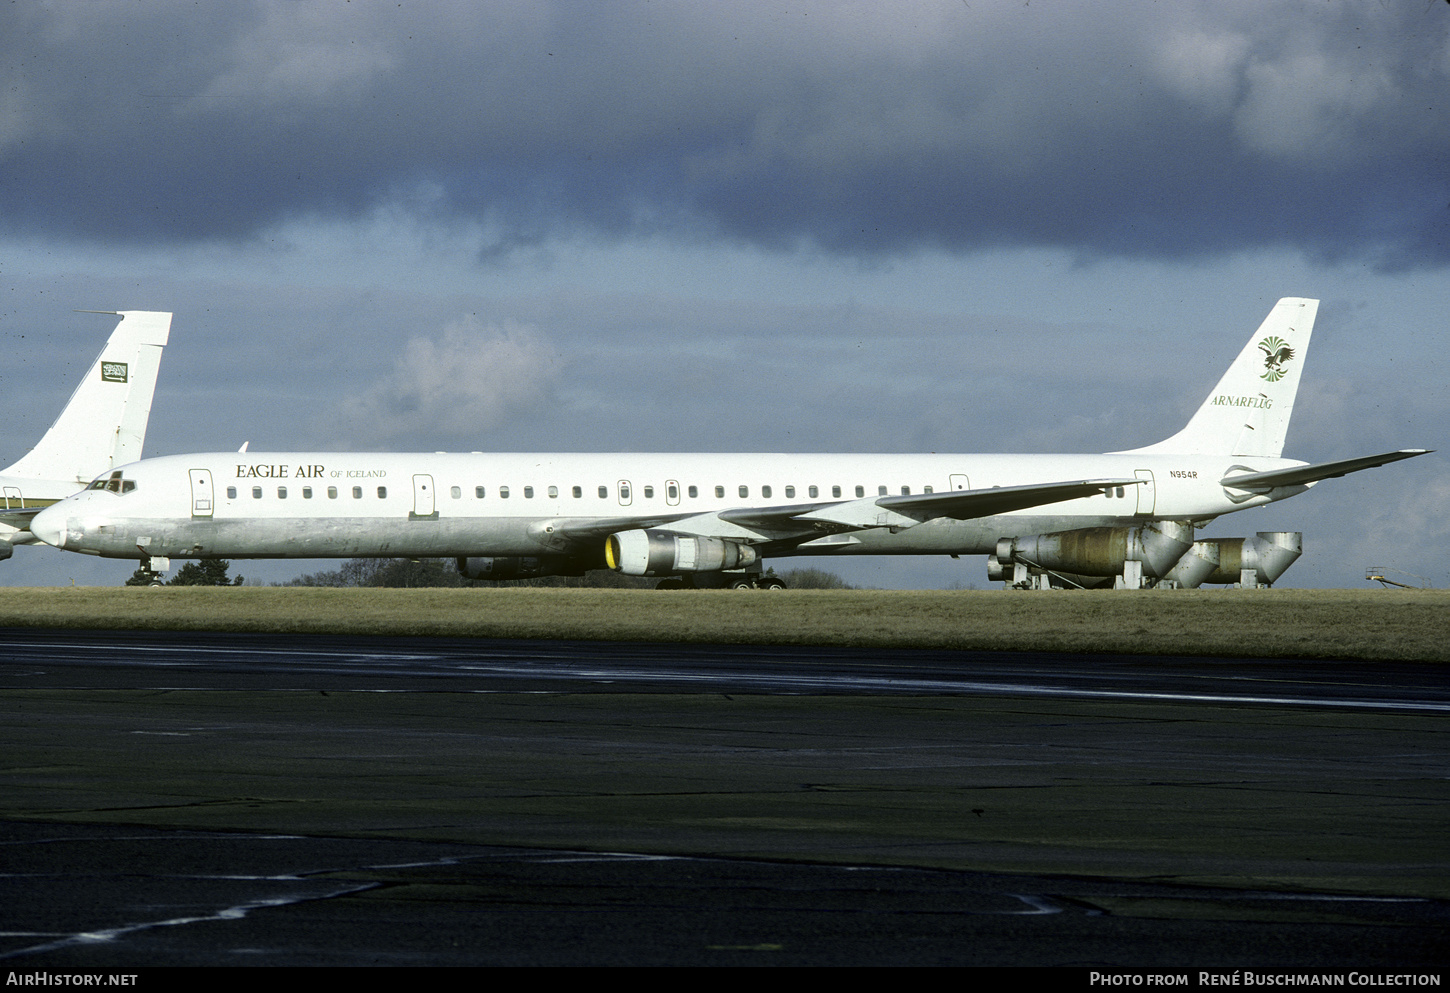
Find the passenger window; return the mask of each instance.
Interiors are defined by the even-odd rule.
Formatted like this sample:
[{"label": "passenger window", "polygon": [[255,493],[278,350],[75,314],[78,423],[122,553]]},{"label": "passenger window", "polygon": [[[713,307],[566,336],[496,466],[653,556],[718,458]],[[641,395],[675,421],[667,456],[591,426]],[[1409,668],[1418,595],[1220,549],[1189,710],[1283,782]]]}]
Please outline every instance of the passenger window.
[{"label": "passenger window", "polygon": [[334,486],[328,486],[328,499],[336,499],[338,495],[338,489]]},{"label": "passenger window", "polygon": [[647,485],[643,487],[643,496],[647,499],[652,499],[654,495],[653,486]]},{"label": "passenger window", "polygon": [[607,486],[602,485],[598,487],[598,494],[599,498],[603,499],[607,499],[608,495]]},{"label": "passenger window", "polygon": [[379,499],[385,499],[387,495],[387,490],[385,486],[379,486],[377,489],[377,495]]},{"label": "passenger window", "polygon": [[620,498],[621,501],[627,502],[631,499],[630,488],[628,484],[621,483],[619,490]]},{"label": "passenger window", "polygon": [[762,487],[762,494],[763,498],[771,498],[772,494],[772,486],[766,485]]},{"label": "passenger window", "polygon": [[909,486],[901,486],[901,495],[910,495],[911,490]]},{"label": "passenger window", "polygon": [[229,486],[227,489],[227,499],[235,499],[237,496],[237,490],[235,486]]},{"label": "passenger window", "polygon": [[667,499],[670,501],[677,501],[679,497],[678,488],[676,484],[671,483],[667,487]]},{"label": "passenger window", "polygon": [[934,493],[934,489],[931,485],[924,486],[924,493],[929,494]]},{"label": "passenger window", "polygon": [[450,489],[450,494],[453,499],[461,499],[461,488],[458,486],[452,486]]},{"label": "passenger window", "polygon": [[362,488],[359,486],[354,486],[352,489],[352,495],[354,499],[362,499]]},{"label": "passenger window", "polygon": [[548,495],[550,499],[556,499],[558,496],[558,490],[557,486],[552,486],[552,485],[548,487]]},{"label": "passenger window", "polygon": [[302,488],[302,497],[309,500],[312,498],[313,494],[312,488],[310,486]]},{"label": "passenger window", "polygon": [[698,497],[698,490],[696,485],[689,486],[687,491],[689,497],[693,499]]},{"label": "passenger window", "polygon": [[718,484],[715,488],[715,494],[716,498],[724,498],[724,487]]},{"label": "passenger window", "polygon": [[577,499],[582,498],[582,487],[576,485],[572,487],[572,494],[573,498]]},{"label": "passenger window", "polygon": [[279,486],[277,490],[277,495],[279,499],[287,499],[287,488],[284,486]]},{"label": "passenger window", "polygon": [[1124,487],[1116,487],[1116,495],[1120,498],[1124,497]]},{"label": "passenger window", "polygon": [[254,499],[261,499],[262,495],[262,488],[259,486],[254,486],[252,490],[252,495]]},{"label": "passenger window", "polygon": [[880,485],[878,488],[878,495],[883,496],[888,494],[888,488],[884,485]]},{"label": "passenger window", "polygon": [[792,484],[785,487],[785,497],[792,500],[795,496],[795,488]]},{"label": "passenger window", "polygon": [[739,497],[744,498],[748,498],[749,489],[747,485],[740,485],[738,488]]},{"label": "passenger window", "polygon": [[838,485],[833,485],[832,489],[832,493],[833,497],[838,498],[842,495],[841,491],[841,487]]},{"label": "passenger window", "polygon": [[858,498],[864,496],[864,486],[858,484],[855,488],[855,494]]},{"label": "passenger window", "polygon": [[500,499],[509,499],[509,488],[506,486],[500,486],[498,489],[498,495]]},{"label": "passenger window", "polygon": [[818,488],[815,484],[808,487],[808,496],[813,499],[818,498]]},{"label": "passenger window", "polygon": [[485,487],[481,486],[475,486],[475,499],[485,499]]},{"label": "passenger window", "polygon": [[526,485],[523,489],[523,494],[526,499],[532,499],[534,495],[534,491],[532,485]]}]

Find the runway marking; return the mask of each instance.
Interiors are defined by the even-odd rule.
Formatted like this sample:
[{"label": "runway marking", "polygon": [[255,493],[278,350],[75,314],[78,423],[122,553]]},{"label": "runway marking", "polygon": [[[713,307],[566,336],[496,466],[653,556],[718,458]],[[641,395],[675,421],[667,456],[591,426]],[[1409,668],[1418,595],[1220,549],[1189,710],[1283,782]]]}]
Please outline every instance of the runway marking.
[{"label": "runway marking", "polygon": [[1032,910],[1013,912],[1017,915],[1046,915],[1062,913],[1063,909],[1044,897],[1013,893],[1009,895],[1027,904]]},{"label": "runway marking", "polygon": [[182,926],[198,923],[240,919],[246,917],[251,911],[333,898],[376,888],[379,884],[369,883],[362,885],[340,888],[332,891],[291,897],[281,897],[251,901],[225,908],[214,913],[121,925],[116,927],[68,934],[60,940],[0,953],[0,959],[14,958],[32,954],[40,954],[72,946],[112,942],[138,932],[158,928]]},{"label": "runway marking", "polygon": [[838,677],[782,675],[760,676],[736,673],[722,675],[642,670],[611,670],[585,669],[529,671],[491,666],[459,666],[468,669],[516,677],[523,675],[548,678],[589,678],[614,682],[622,681],[704,683],[731,681],[760,686],[784,685],[810,689],[839,688],[887,690],[895,693],[929,691],[953,693],[979,692],[983,693],[1060,696],[1088,698],[1236,704],[1253,703],[1287,706],[1343,707],[1450,713],[1450,702],[1438,702],[1319,699],[1306,697],[1151,691],[1101,690],[1014,683],[962,682],[944,680],[877,677]]},{"label": "runway marking", "polygon": [[[717,673],[662,669],[580,667],[568,664],[569,653],[534,651],[512,664],[487,661],[487,650],[462,656],[445,653],[388,653],[328,650],[101,644],[95,650],[127,654],[129,660],[140,654],[194,654],[233,657],[239,665],[259,656],[296,659],[302,671],[310,660],[347,660],[364,667],[355,673],[380,678],[402,674],[424,677],[444,677],[457,674],[491,676],[507,679],[586,680],[600,686],[629,681],[711,686],[740,685],[789,693],[844,691],[893,694],[984,694],[1158,702],[1331,708],[1439,714],[1450,713],[1450,701],[1316,697],[1284,694],[1116,690],[1017,682],[963,681],[928,677],[830,676],[799,674],[761,675],[737,670]],[[288,691],[317,692],[417,692],[412,690],[309,688],[293,688]],[[12,647],[55,650],[54,644],[17,642]],[[188,665],[167,659],[149,662],[155,668],[173,668]],[[159,687],[168,690],[208,690],[200,686]],[[466,692],[548,692],[524,690],[462,690]],[[76,656],[88,664],[104,664],[105,660]],[[1235,680],[1261,682],[1266,680],[1235,674]],[[425,669],[407,668],[423,662]]]}]

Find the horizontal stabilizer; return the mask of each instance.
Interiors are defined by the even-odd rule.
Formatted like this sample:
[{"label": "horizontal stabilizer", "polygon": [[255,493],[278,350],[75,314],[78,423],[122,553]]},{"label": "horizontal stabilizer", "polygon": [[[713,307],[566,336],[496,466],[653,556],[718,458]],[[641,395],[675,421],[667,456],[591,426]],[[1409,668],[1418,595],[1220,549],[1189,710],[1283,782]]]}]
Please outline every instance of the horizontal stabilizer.
[{"label": "horizontal stabilizer", "polygon": [[20,530],[28,529],[30,520],[55,501],[49,500],[44,500],[22,509],[18,508],[0,509],[0,524]]},{"label": "horizontal stabilizer", "polygon": [[1242,490],[1266,490],[1286,486],[1302,485],[1329,478],[1341,477],[1349,473],[1379,466],[1429,453],[1433,450],[1399,450],[1399,451],[1347,460],[1252,473],[1225,476],[1221,481],[1222,485]]}]

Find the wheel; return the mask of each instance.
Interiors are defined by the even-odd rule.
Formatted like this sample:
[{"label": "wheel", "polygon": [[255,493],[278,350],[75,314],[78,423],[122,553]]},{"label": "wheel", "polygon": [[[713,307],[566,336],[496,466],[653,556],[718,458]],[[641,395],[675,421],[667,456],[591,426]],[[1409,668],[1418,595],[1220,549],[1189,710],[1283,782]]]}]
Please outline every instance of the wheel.
[{"label": "wheel", "polygon": [[739,590],[750,590],[754,588],[753,583],[748,579],[739,579],[729,581],[726,585],[726,589]]},{"label": "wheel", "polygon": [[766,590],[783,590],[787,588],[785,583],[777,577],[768,577],[763,579],[759,583],[759,588]]}]

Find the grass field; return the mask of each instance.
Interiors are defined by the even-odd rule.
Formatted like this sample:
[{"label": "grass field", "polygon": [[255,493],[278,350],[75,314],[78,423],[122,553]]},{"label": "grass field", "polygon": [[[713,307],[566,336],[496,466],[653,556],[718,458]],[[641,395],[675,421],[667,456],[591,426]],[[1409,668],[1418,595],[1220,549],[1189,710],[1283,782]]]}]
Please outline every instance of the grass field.
[{"label": "grass field", "polygon": [[83,588],[9,588],[0,593],[0,627],[190,630],[770,644],[795,644],[1287,658],[1450,661],[1450,591],[1326,590],[1098,591],[1059,592],[802,590],[774,592],[554,589],[397,589],[249,587]]}]

